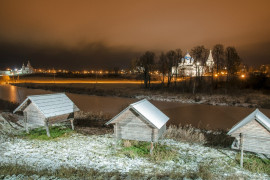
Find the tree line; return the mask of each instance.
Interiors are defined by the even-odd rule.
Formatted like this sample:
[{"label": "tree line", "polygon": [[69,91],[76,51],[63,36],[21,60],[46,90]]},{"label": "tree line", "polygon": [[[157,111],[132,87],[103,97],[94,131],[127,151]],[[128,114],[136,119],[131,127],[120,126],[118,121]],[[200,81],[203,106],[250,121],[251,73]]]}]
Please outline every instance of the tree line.
[{"label": "tree line", "polygon": [[[144,87],[146,88],[150,87],[151,81],[151,71],[158,70],[162,74],[161,83],[163,85],[165,85],[165,80],[167,81],[166,86],[169,87],[173,84],[171,80],[175,79],[174,83],[176,87],[176,81],[179,76],[179,71],[173,71],[173,67],[177,67],[184,55],[182,49],[178,48],[174,50],[170,50],[167,52],[163,52],[157,57],[154,52],[148,51],[142,54],[139,58],[132,62],[132,66],[137,68],[143,75],[144,83]],[[211,71],[212,73],[212,79],[215,72],[217,74],[226,69],[227,75],[227,81],[229,81],[235,77],[239,69],[241,63],[241,59],[235,47],[229,46],[225,48],[223,44],[215,44],[212,49],[213,61],[214,59],[214,65]],[[205,66],[210,51],[202,45],[200,46],[196,46],[191,49],[190,54],[194,59],[194,63],[199,63],[204,66]]]}]

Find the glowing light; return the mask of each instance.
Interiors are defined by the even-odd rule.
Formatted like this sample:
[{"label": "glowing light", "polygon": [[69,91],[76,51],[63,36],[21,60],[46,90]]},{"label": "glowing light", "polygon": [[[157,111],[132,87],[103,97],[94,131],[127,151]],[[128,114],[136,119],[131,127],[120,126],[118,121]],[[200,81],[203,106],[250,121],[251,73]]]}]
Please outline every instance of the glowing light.
[{"label": "glowing light", "polygon": [[215,74],[215,77],[218,77],[218,74]]},{"label": "glowing light", "polygon": [[241,78],[245,78],[245,75],[243,74],[242,73]]}]

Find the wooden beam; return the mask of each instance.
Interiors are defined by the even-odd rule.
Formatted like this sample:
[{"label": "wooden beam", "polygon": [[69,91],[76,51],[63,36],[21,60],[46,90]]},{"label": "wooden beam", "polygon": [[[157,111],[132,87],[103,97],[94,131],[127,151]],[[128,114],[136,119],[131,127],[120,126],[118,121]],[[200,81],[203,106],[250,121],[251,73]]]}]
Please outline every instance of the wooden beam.
[{"label": "wooden beam", "polygon": [[29,133],[28,123],[27,116],[27,112],[25,111],[23,112],[24,116],[24,121],[26,133],[30,134]]},{"label": "wooden beam", "polygon": [[49,137],[51,137],[50,134],[49,130],[49,126],[48,119],[45,119],[45,126],[48,138]]},{"label": "wooden beam", "polygon": [[73,124],[74,119],[70,119],[72,130],[74,130],[74,122]]},{"label": "wooden beam", "polygon": [[152,140],[151,142],[150,153],[151,156],[153,153],[154,145]]},{"label": "wooden beam", "polygon": [[240,166],[243,167],[243,138],[244,138],[242,133],[240,133],[240,145],[241,155],[240,162]]}]

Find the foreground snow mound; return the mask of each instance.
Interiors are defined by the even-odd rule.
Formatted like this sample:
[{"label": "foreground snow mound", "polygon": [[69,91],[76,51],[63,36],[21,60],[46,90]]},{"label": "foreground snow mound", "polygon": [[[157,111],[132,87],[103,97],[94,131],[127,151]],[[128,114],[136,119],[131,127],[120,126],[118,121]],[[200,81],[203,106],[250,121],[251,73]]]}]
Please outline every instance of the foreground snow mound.
[{"label": "foreground snow mound", "polygon": [[119,146],[115,146],[116,142],[112,135],[99,135],[86,136],[74,133],[71,137],[54,140],[46,141],[22,139],[5,135],[0,135],[0,165],[9,164],[26,165],[31,167],[36,170],[42,170],[47,169],[54,171],[62,167],[70,168],[69,167],[80,169],[80,168],[85,168],[94,169],[103,172],[113,172],[117,171],[122,173],[126,173],[132,171],[137,171],[143,174],[157,174],[155,173],[165,174],[179,172],[182,174],[199,171],[200,168],[205,166],[210,169],[213,173],[217,174],[221,177],[239,176],[251,179],[269,179],[270,177],[264,174],[255,174],[241,169],[237,166],[231,166],[230,163],[236,152],[228,150],[220,150],[199,145],[184,143],[168,139],[160,142],[175,149],[179,154],[176,159],[169,161],[153,162],[146,158],[130,158],[117,155],[117,149],[122,148]]}]

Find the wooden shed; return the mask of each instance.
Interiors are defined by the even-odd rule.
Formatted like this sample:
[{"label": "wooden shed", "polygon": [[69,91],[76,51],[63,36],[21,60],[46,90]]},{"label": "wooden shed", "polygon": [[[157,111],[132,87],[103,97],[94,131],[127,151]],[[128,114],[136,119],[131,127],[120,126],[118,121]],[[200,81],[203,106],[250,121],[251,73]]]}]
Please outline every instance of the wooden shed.
[{"label": "wooden shed", "polygon": [[28,132],[28,124],[32,124],[41,125],[46,127],[47,135],[50,136],[49,130],[48,126],[51,124],[65,121],[70,120],[71,122],[72,129],[74,129],[73,121],[74,119],[74,112],[79,111],[78,107],[67,97],[65,93],[58,93],[54,94],[50,94],[38,95],[27,96],[27,98],[12,112],[15,113],[19,111],[23,111],[26,131]]},{"label": "wooden shed", "polygon": [[234,149],[241,149],[247,151],[266,154],[270,154],[270,119],[257,109],[237,124],[234,126],[232,128],[227,134],[231,136],[236,138],[235,139],[231,147]]},{"label": "wooden shed", "polygon": [[147,100],[145,99],[138,102],[131,104],[125,109],[105,124],[114,124],[114,133],[116,138],[118,139],[135,140],[142,141],[157,142],[160,136],[162,136],[166,129],[166,123],[169,119],[168,117],[152,104]]}]

